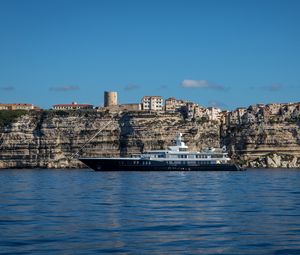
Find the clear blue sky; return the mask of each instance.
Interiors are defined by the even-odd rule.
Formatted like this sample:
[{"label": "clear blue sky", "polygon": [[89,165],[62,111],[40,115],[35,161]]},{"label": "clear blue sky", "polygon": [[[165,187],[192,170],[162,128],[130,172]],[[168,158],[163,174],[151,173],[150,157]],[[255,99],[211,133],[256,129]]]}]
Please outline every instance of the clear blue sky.
[{"label": "clear blue sky", "polygon": [[70,0],[0,0],[0,103],[25,102],[48,108],[57,103],[67,103],[73,101],[103,105],[103,90],[118,91],[121,104],[139,102],[143,95],[160,95],[165,98],[172,96],[193,101],[205,106],[216,105],[229,109],[261,102],[299,102],[300,89],[300,1],[296,0],[225,0],[183,0],[179,1],[133,0],[84,0],[80,1]]}]

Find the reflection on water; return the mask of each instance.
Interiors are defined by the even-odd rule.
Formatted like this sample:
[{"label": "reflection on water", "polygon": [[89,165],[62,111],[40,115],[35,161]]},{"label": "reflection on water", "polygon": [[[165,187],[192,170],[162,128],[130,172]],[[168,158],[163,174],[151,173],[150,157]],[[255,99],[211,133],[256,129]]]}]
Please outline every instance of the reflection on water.
[{"label": "reflection on water", "polygon": [[55,253],[66,254],[97,253],[139,254],[300,254],[300,170],[252,170],[244,172],[147,172],[96,172],[85,170],[2,170],[0,176],[0,253],[11,254],[32,254]]}]

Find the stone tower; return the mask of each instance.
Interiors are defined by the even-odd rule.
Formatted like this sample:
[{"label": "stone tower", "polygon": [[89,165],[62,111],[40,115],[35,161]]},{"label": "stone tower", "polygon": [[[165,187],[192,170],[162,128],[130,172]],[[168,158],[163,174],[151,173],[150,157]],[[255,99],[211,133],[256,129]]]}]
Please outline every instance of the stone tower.
[{"label": "stone tower", "polygon": [[117,92],[107,91],[105,91],[104,94],[104,107],[116,106],[118,104],[117,97]]}]

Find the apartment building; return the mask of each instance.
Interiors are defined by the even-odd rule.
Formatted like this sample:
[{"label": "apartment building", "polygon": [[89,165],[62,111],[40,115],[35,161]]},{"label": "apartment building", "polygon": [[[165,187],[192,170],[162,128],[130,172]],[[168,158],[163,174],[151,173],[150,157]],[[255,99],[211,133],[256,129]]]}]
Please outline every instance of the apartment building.
[{"label": "apartment building", "polygon": [[163,110],[163,98],[160,96],[144,96],[141,101],[142,105],[142,109],[144,110],[148,110],[161,111]]}]

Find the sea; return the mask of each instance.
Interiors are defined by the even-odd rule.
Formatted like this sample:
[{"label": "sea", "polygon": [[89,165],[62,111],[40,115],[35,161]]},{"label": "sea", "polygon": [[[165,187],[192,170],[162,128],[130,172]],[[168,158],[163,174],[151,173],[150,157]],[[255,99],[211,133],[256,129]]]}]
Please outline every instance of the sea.
[{"label": "sea", "polygon": [[88,169],[66,170],[30,169],[0,170],[0,254],[231,254],[300,254],[300,170],[266,169],[256,169],[239,172],[96,172]]}]

